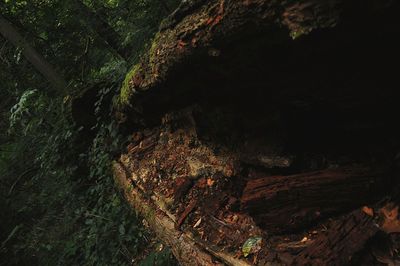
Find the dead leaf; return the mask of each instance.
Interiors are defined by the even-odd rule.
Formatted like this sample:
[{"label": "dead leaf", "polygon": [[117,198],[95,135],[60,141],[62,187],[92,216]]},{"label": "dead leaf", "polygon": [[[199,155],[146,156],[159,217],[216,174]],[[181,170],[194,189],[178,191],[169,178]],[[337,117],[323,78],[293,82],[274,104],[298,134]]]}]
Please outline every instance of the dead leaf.
[{"label": "dead leaf", "polygon": [[207,180],[205,178],[201,178],[196,184],[196,187],[201,188],[205,188],[207,184]]},{"label": "dead leaf", "polygon": [[307,242],[308,240],[309,239],[305,236],[300,242],[301,243]]},{"label": "dead leaf", "polygon": [[193,228],[197,228],[201,223],[202,221],[201,217],[195,224],[193,227]]},{"label": "dead leaf", "polygon": [[187,43],[181,40],[178,40],[177,46],[179,47],[177,48],[184,48],[187,44]]},{"label": "dead leaf", "polygon": [[387,205],[380,209],[380,213],[383,219],[383,221],[381,225],[382,230],[388,233],[400,232],[400,222],[398,218],[399,210],[399,206],[394,206],[394,204],[387,204]]},{"label": "dead leaf", "polygon": [[363,208],[362,206],[362,211],[369,216],[373,217],[374,216],[374,212],[373,209],[368,207],[369,206],[364,206]]}]

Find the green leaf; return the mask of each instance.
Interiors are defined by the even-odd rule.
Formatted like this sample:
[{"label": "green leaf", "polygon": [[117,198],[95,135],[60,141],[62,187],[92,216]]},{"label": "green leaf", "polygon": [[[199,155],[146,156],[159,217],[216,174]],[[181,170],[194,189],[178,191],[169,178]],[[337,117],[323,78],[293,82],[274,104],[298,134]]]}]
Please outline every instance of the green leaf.
[{"label": "green leaf", "polygon": [[120,235],[125,235],[125,229],[123,225],[121,224],[119,227],[119,231]]},{"label": "green leaf", "polygon": [[262,238],[257,236],[255,237],[251,237],[246,240],[242,247],[242,252],[245,258],[251,254],[258,252],[261,248]]}]

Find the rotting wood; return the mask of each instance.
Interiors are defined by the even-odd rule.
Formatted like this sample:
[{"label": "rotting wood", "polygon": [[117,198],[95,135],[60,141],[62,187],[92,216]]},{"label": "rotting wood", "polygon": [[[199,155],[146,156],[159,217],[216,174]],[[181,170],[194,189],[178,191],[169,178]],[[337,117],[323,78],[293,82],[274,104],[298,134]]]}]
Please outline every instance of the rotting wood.
[{"label": "rotting wood", "polygon": [[206,265],[221,265],[244,266],[250,266],[246,262],[236,258],[234,256],[218,250],[197,240],[187,233],[175,229],[175,223],[162,211],[158,208],[156,204],[143,197],[142,193],[135,188],[130,183],[130,181],[121,165],[117,162],[113,163],[114,178],[116,182],[122,190],[127,200],[137,212],[145,218],[151,228],[157,235],[159,239],[169,245],[174,255],[182,265],[197,265],[201,266]]},{"label": "rotting wood", "polygon": [[189,214],[190,213],[195,209],[197,202],[196,200],[192,200],[185,209],[184,211],[180,216],[176,225],[176,229],[179,229],[182,224],[186,218]]},{"label": "rotting wood", "polygon": [[[132,106],[133,98],[160,85],[160,83],[164,83],[187,58],[194,55],[210,56],[218,56],[218,40],[234,36],[235,32],[242,30],[250,23],[266,28],[270,27],[280,28],[285,27],[290,31],[292,36],[298,36],[308,33],[314,29],[330,27],[335,24],[338,19],[338,9],[331,8],[339,1],[331,0],[326,2],[309,1],[303,4],[261,0],[245,1],[233,1],[215,0],[209,1],[197,0],[185,1],[170,19],[163,22],[162,29],[156,36],[149,51],[127,76],[121,92],[120,103],[121,111],[134,107],[135,111],[129,115],[141,113],[141,108],[138,103]],[[123,112],[117,112],[117,117],[122,120],[127,119]],[[310,25],[311,20],[315,25]]]},{"label": "rotting wood", "polygon": [[241,198],[241,206],[242,210],[249,212],[262,226],[270,231],[289,231],[295,229],[311,222],[325,217],[330,214],[341,213],[361,206],[366,202],[378,198],[387,183],[385,171],[381,170],[376,170],[363,166],[348,166],[335,169],[327,169],[299,174],[283,176],[267,176],[250,180],[247,183]]},{"label": "rotting wood", "polygon": [[333,222],[326,232],[322,234],[310,245],[296,257],[293,264],[296,265],[345,265],[349,263],[353,254],[362,249],[368,239],[374,235],[379,229],[375,224],[373,219],[359,209]]},{"label": "rotting wood", "polygon": [[[349,50],[364,46],[364,36],[370,34],[370,29],[362,22],[330,39],[309,38],[309,42],[296,42],[299,47],[292,50],[287,30],[293,38],[335,25],[339,18],[340,8],[335,5],[346,1],[308,1],[278,2],[261,0],[247,1],[230,1],[217,0],[203,2],[165,26],[156,36],[148,52],[128,75],[121,93],[119,115],[135,130],[139,130],[136,125],[151,128],[160,126],[161,131],[159,142],[144,151],[141,146],[129,150],[131,173],[143,191],[125,192],[135,208],[149,220],[168,218],[178,222],[182,231],[178,233],[174,223],[166,223],[172,227],[167,230],[163,222],[149,222],[160,239],[171,246],[179,261],[184,265],[210,265],[215,257],[229,265],[241,265],[232,255],[215,252],[214,245],[237,251],[251,229],[261,225],[265,231],[261,233],[269,246],[268,237],[277,237],[270,256],[265,248],[259,253],[260,263],[275,263],[277,257],[283,265],[345,265],[378,230],[372,219],[357,208],[381,198],[381,187],[393,184],[384,172],[347,165],[360,162],[374,166],[387,160],[388,148],[375,141],[387,135],[376,135],[374,130],[381,130],[380,124],[390,120],[386,111],[376,114],[380,108],[370,108],[377,94],[393,95],[385,92],[372,90],[373,100],[365,93],[369,85],[362,82],[371,72],[364,70],[362,78],[347,75],[352,69],[346,70],[342,60],[331,68],[331,52],[341,40],[353,41],[354,29],[365,28],[356,44],[343,46],[339,50],[345,60]],[[224,127],[222,120],[205,119],[204,130],[208,138],[197,137],[197,129],[203,125],[181,120],[174,124],[167,120],[160,124],[159,119],[167,112],[198,104],[213,118],[221,113],[207,109],[210,100],[219,105],[234,97],[230,105],[242,107],[229,113],[235,120],[235,125],[224,131],[212,131],[211,126]],[[283,160],[271,160],[260,150],[250,149],[247,155],[239,144],[254,141],[256,137],[287,148],[295,143],[294,154]],[[334,168],[311,173],[312,169],[322,169],[311,161],[298,163],[295,158],[316,150],[334,158]],[[241,156],[237,156],[228,151],[223,160],[214,151],[225,145],[230,133],[236,129],[236,136],[232,144]],[[346,4],[348,16],[365,19],[369,7],[361,10],[360,4]],[[175,201],[167,208],[159,208],[155,197],[141,198],[142,193],[156,193]],[[265,123],[268,110],[262,109],[269,104],[283,123]],[[257,64],[244,60],[230,61],[244,50],[243,58],[254,54],[262,59]],[[329,83],[326,79],[316,80],[320,73],[309,65],[327,69]],[[241,196],[241,208],[227,207],[228,199],[238,200]],[[324,53],[304,54],[305,46],[315,52],[323,47]],[[247,175],[247,170],[261,171],[260,176],[254,178]],[[335,157],[337,150],[346,154],[345,163]],[[364,125],[362,117],[379,117],[378,124],[373,119]],[[263,50],[270,50],[270,41],[277,43],[272,52],[261,55]],[[230,217],[241,217],[229,226],[224,225]],[[181,218],[172,219],[171,214],[166,216],[161,210],[168,210]],[[302,237],[315,230],[313,236],[302,242]],[[205,164],[196,171],[192,170],[198,161]],[[264,42],[254,36],[265,31]],[[197,210],[187,207],[197,199]],[[242,33],[255,27],[257,31],[247,35]],[[250,114],[240,121],[241,110]],[[351,144],[362,135],[364,141],[357,141],[359,146]],[[226,185],[230,183],[241,188],[237,191]],[[243,46],[247,43],[260,43],[259,46]],[[265,147],[264,142],[255,142],[257,147]],[[248,181],[242,197],[241,190],[246,182],[235,181]],[[272,54],[281,51],[274,62]],[[193,184],[198,177],[202,187]],[[122,187],[126,190],[130,185],[128,180]],[[293,64],[298,59],[304,60],[303,64]],[[312,56],[325,59],[309,61]],[[343,81],[329,80],[332,75]],[[237,47],[229,52],[228,46],[235,46],[237,41]],[[275,130],[278,137],[267,134]],[[301,174],[275,175],[288,172]],[[224,226],[237,229],[224,231]],[[238,129],[246,129],[247,137]],[[379,83],[389,75],[385,72]],[[293,68],[278,68],[282,64]],[[393,217],[389,209],[385,216]],[[202,239],[196,239],[195,229]],[[281,235],[287,230],[294,234]],[[194,227],[201,218],[201,226]],[[291,48],[279,50],[282,45]],[[312,72],[314,77],[310,82],[309,77]],[[294,135],[300,136],[287,142]],[[193,93],[194,100],[187,96]],[[365,131],[374,131],[370,136]],[[346,139],[351,134],[357,137]],[[188,157],[196,159],[194,164]],[[200,258],[193,261],[198,253]],[[286,154],[276,154],[280,158]],[[275,82],[271,79],[277,74]],[[348,115],[355,117],[347,120]]]}]

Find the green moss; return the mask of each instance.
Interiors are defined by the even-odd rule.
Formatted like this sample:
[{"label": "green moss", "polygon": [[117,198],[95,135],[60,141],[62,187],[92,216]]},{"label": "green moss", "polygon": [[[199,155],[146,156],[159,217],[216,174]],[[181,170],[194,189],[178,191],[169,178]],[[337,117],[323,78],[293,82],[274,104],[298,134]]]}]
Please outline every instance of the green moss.
[{"label": "green moss", "polygon": [[298,38],[311,32],[312,30],[311,26],[310,28],[300,28],[296,30],[290,32],[290,35],[292,38],[294,40]]},{"label": "green moss", "polygon": [[127,74],[121,88],[119,100],[120,104],[125,105],[129,105],[129,102],[132,95],[132,90],[130,87],[129,83],[136,74],[139,69],[140,64],[136,64]]},{"label": "green moss", "polygon": [[144,210],[143,215],[146,220],[150,223],[154,223],[155,221],[155,219],[156,215],[155,210],[150,207],[148,207],[144,208]]},{"label": "green moss", "polygon": [[156,50],[159,38],[160,38],[160,33],[158,32],[154,37],[151,43],[150,50],[149,48],[149,53],[150,57],[152,57],[156,54]]},{"label": "green moss", "polygon": [[[135,64],[132,68],[127,74],[123,83],[121,89],[119,97],[119,103],[123,106],[128,105],[130,104],[130,100],[133,91],[129,84],[129,83],[136,74],[140,67],[140,64]],[[156,54],[156,50],[159,38],[160,38],[160,34],[158,32],[153,39],[151,43],[150,50],[149,48],[148,53],[151,63],[151,58],[153,58]]]},{"label": "green moss", "polygon": [[150,48],[148,52],[148,62],[151,67],[151,69],[156,62],[157,62],[156,57],[158,56],[158,52],[157,52],[159,47],[160,39],[161,36],[160,33],[157,33],[153,39],[151,43]]}]

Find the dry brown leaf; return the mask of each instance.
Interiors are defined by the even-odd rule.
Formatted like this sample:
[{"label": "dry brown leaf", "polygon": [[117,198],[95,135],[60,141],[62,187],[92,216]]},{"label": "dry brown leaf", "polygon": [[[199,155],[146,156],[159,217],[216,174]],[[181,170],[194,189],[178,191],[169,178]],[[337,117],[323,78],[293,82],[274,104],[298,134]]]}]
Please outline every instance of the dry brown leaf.
[{"label": "dry brown leaf", "polygon": [[193,227],[194,228],[198,227],[202,221],[202,218],[200,218],[195,224]]},{"label": "dry brown leaf", "polygon": [[374,216],[374,212],[373,209],[367,206],[363,206],[365,207],[362,207],[362,211],[369,216],[373,217]]},{"label": "dry brown leaf", "polygon": [[393,204],[389,204],[382,208],[381,208],[380,212],[382,216],[383,220],[381,227],[386,233],[389,233],[400,232],[400,222],[398,218],[399,210],[399,206],[394,206]]},{"label": "dry brown leaf", "polygon": [[178,48],[183,48],[188,44],[182,40],[178,40],[177,44]]}]

